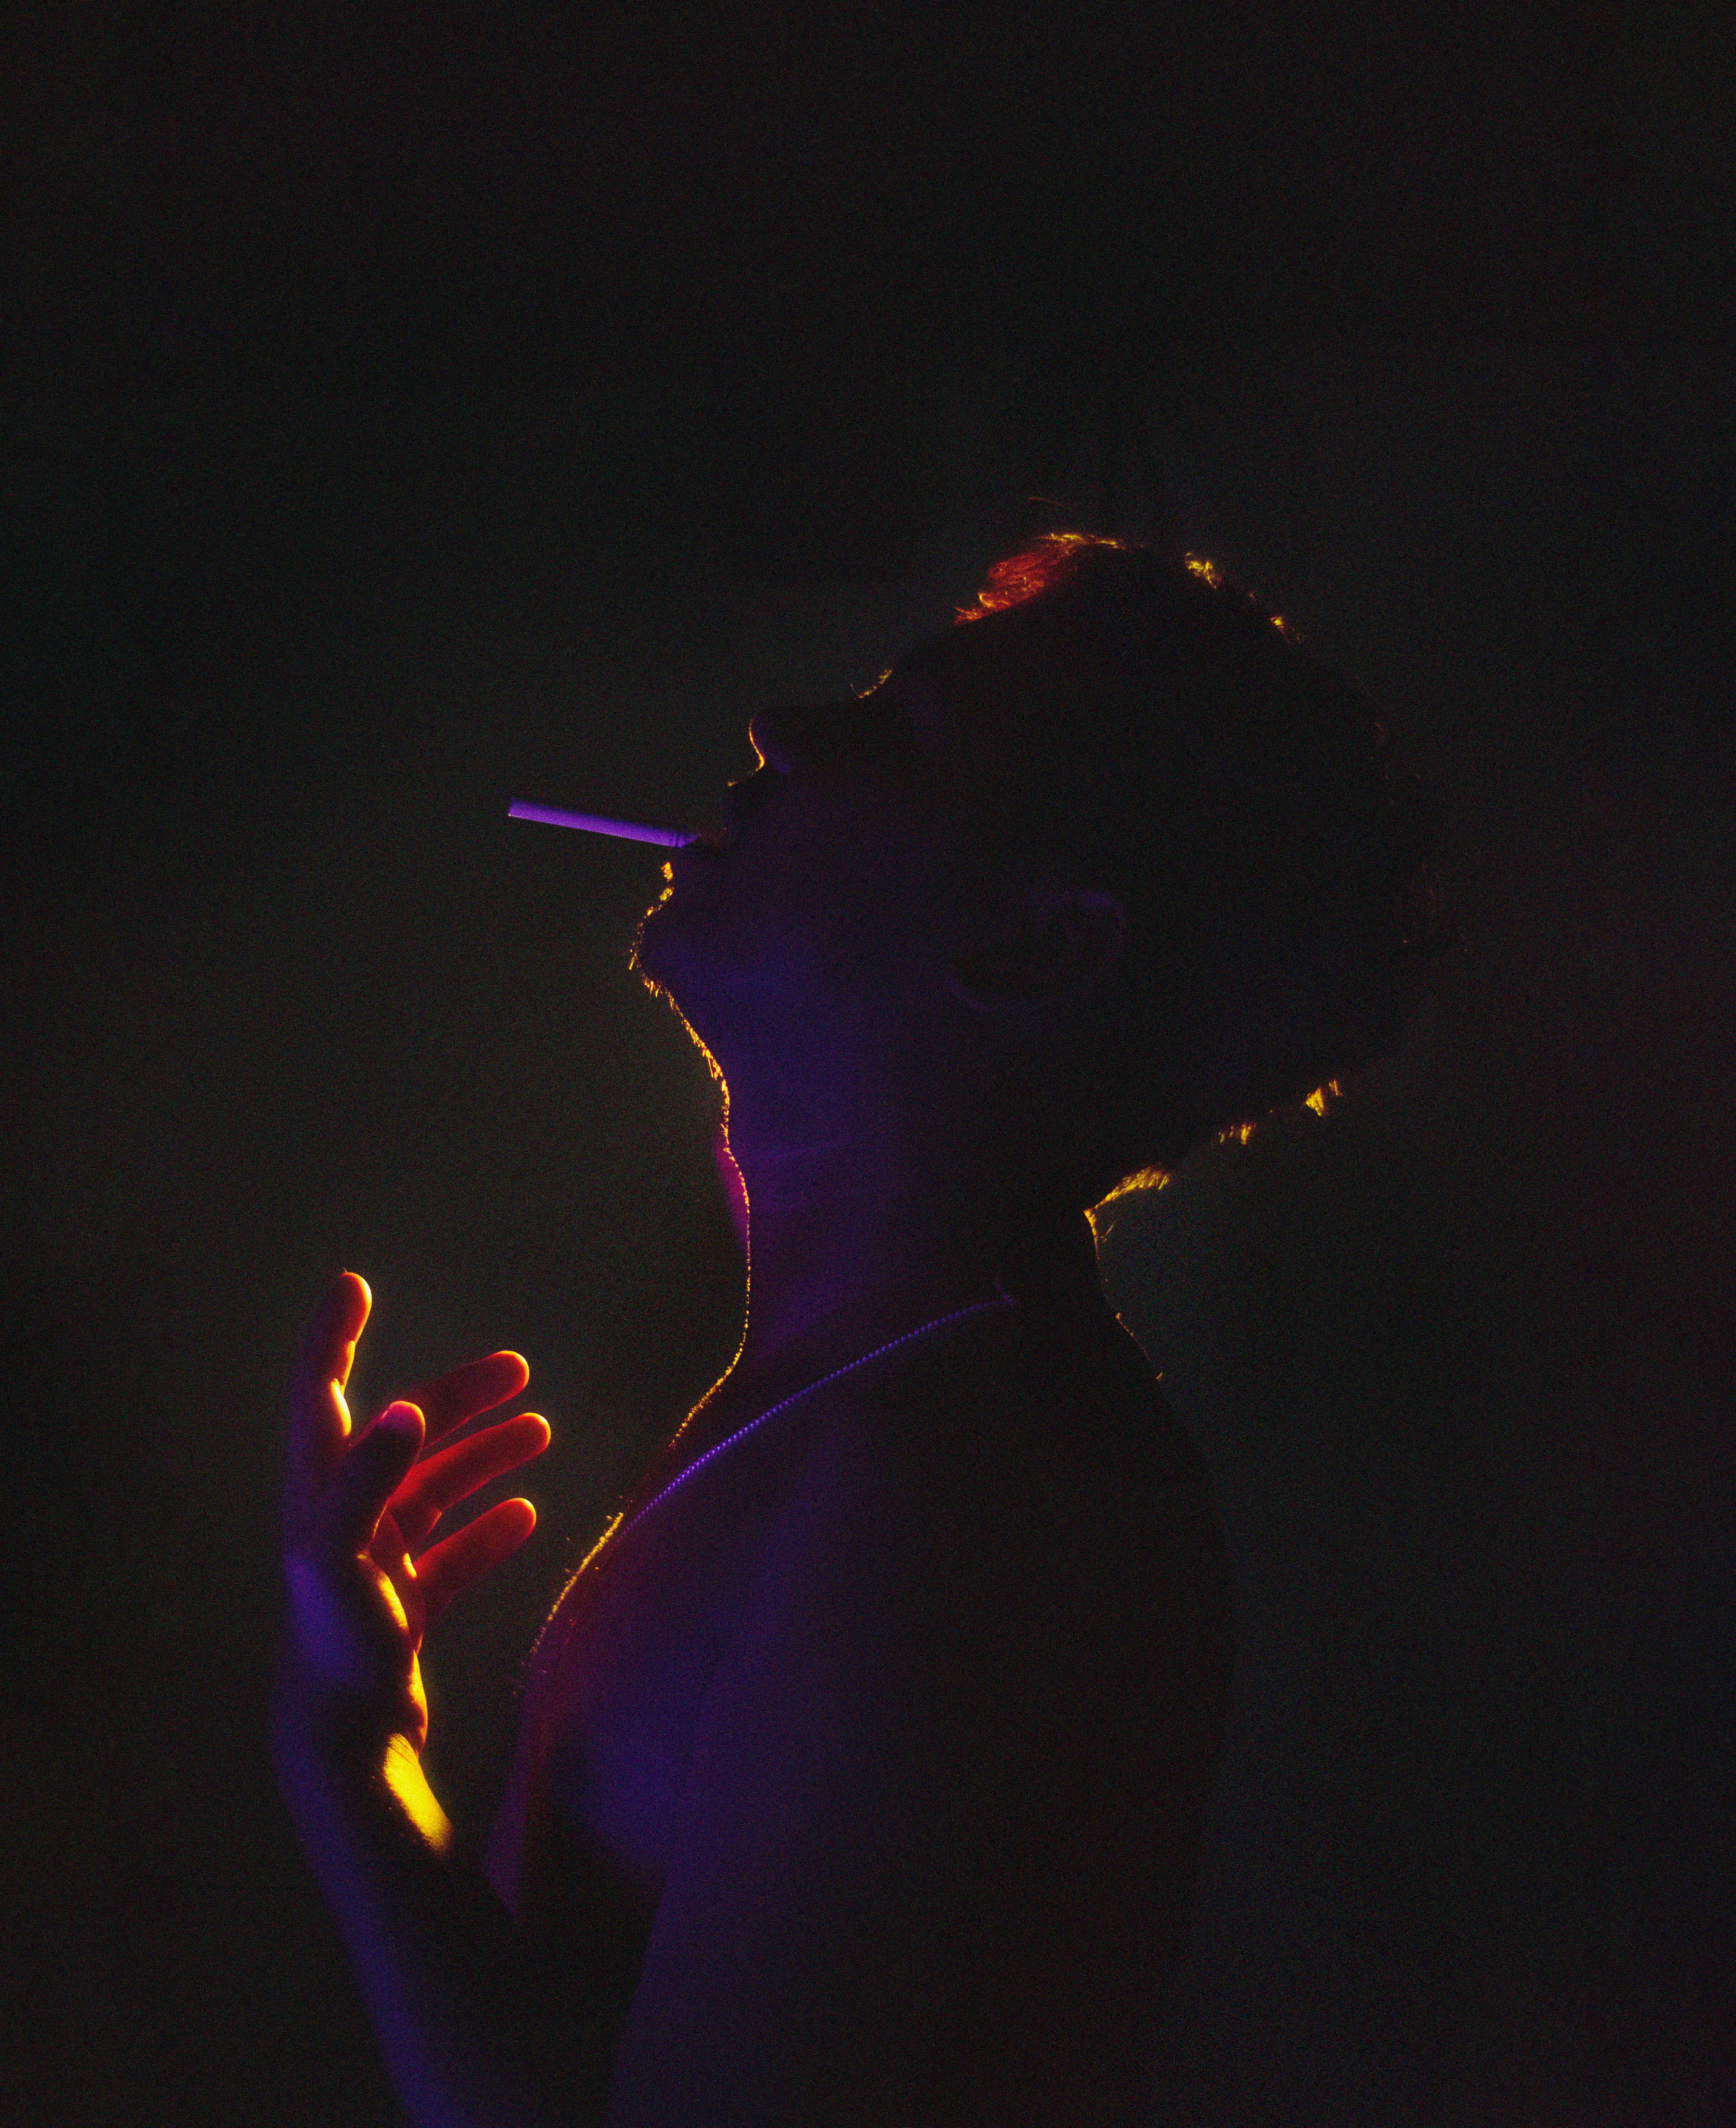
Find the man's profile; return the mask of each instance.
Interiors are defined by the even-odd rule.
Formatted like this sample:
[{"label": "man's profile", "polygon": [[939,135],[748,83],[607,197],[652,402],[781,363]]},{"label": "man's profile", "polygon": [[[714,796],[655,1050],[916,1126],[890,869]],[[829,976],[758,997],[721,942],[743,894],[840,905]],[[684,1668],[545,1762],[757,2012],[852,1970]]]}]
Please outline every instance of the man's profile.
[{"label": "man's profile", "polygon": [[633,966],[674,1007],[725,1087],[721,1158],[748,1250],[747,1321],[738,1358],[670,1441],[558,1601],[534,1652],[510,1786],[484,1856],[453,1833],[418,1766],[427,1720],[415,1654],[425,1621],[529,1533],[529,1503],[505,1501],[441,1546],[425,1543],[442,1508],[546,1446],[547,1425],[525,1414],[430,1455],[423,1446],[524,1387],[524,1362],[501,1352],[400,1400],[352,1441],[341,1394],[368,1296],[347,1273],[311,1328],[292,1399],[285,1549],[292,1602],[273,1733],[286,1795],[348,1942],[397,2088],[415,2121],[665,2125],[1117,2122],[1137,2112],[1164,1983],[1186,1931],[1201,1833],[1223,1746],[1235,1641],[1226,1556],[1205,1469],[1099,1285],[1089,1212],[1119,1186],[1306,1097],[1397,1047],[1432,939],[1425,818],[1384,770],[1385,735],[1359,697],[1212,567],[1162,549],[1054,533],[997,564],[975,606],[856,698],[752,718],[757,769],[728,792],[726,836],[677,851],[634,942]]}]

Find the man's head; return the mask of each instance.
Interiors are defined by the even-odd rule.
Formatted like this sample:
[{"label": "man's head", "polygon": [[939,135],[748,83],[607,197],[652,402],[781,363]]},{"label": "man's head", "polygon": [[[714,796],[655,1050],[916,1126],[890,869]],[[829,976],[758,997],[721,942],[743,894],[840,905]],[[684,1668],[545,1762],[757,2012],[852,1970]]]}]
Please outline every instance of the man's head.
[{"label": "man's head", "polygon": [[963,625],[922,643],[861,698],[756,715],[749,729],[761,767],[730,791],[731,846],[681,853],[671,891],[643,926],[635,963],[671,994],[736,1091],[758,1108],[800,1091],[809,1129],[827,1115],[845,1133],[873,1110],[920,1157],[1020,1194],[1038,1180],[1089,1205],[1135,1170],[1170,1167],[1211,1137],[1259,1118],[1395,1047],[1411,1000],[1428,877],[1419,810],[1387,786],[1383,734],[1359,698],[1206,564],[1073,534],[1051,534],[998,565]]},{"label": "man's head", "polygon": [[[1049,877],[992,879],[972,865],[972,770],[936,733],[925,686],[891,677],[866,697],[755,715],[749,732],[761,765],[727,795],[728,847],[689,846],[671,861],[671,888],[641,926],[634,964],[668,993],[731,1088],[732,1142],[771,1135],[870,1142],[894,1168],[918,1170],[943,1190],[1005,1179],[1032,1147],[1027,1114],[1041,1095],[1036,1074],[1083,999],[1113,966],[1126,932],[1118,904],[1085,882],[1070,893]],[[1028,936],[1022,919],[1027,903],[1037,914]]]}]

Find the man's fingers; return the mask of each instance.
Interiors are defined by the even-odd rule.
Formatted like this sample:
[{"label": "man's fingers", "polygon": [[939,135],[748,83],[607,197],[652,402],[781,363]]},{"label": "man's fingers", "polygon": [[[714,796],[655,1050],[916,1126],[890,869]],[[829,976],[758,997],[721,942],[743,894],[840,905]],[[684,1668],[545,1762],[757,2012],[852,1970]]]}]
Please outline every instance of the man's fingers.
[{"label": "man's fingers", "polygon": [[405,1393],[406,1400],[414,1402],[425,1413],[428,1441],[437,1441],[469,1419],[519,1394],[529,1380],[529,1367],[520,1354],[504,1351],[466,1364]]},{"label": "man's fingers", "polygon": [[458,1594],[497,1565],[523,1543],[536,1526],[536,1510],[528,1499],[519,1498],[500,1502],[462,1529],[423,1554],[415,1562],[415,1572],[423,1598],[427,1621],[434,1620]]},{"label": "man's fingers", "polygon": [[370,1545],[381,1516],[420,1449],[425,1434],[421,1414],[414,1405],[401,1400],[390,1406],[346,1452],[319,1504],[318,1517],[325,1536],[345,1553],[358,1553]]},{"label": "man's fingers", "polygon": [[346,1271],[331,1283],[314,1313],[292,1376],[288,1404],[288,1493],[285,1508],[291,1519],[305,1519],[326,1478],[340,1457],[351,1427],[343,1389],[348,1380],[358,1341],[371,1309],[371,1294],[364,1278]]},{"label": "man's fingers", "polygon": [[415,1551],[445,1510],[494,1479],[545,1451],[552,1437],[548,1422],[538,1414],[526,1413],[486,1428],[416,1462],[391,1500],[394,1515],[410,1548]]},{"label": "man's fingers", "polygon": [[344,1271],[328,1287],[314,1313],[303,1341],[292,1379],[292,1393],[317,1388],[333,1380],[341,1388],[346,1385],[357,1341],[371,1311],[371,1290],[359,1274]]}]

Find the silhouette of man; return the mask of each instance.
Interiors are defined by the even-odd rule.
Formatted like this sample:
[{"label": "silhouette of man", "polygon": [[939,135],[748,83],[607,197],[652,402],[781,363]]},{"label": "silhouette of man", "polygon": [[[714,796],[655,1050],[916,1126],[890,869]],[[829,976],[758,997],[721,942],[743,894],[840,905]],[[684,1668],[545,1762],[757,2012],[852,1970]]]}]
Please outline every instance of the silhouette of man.
[{"label": "silhouette of man", "polygon": [[[426,1718],[415,1655],[425,1619],[529,1534],[529,1503],[506,1501],[410,1564],[444,1505],[546,1445],[547,1426],[525,1414],[427,1458],[423,1442],[517,1394],[529,1370],[501,1353],[399,1403],[352,1444],[340,1393],[368,1301],[348,1273],[313,1326],[293,1399],[285,1546],[293,1603],[273,1731],[286,1794],[351,1950],[397,2088],[417,2122],[605,2121],[612,2127],[1122,2121],[1138,2111],[1164,1983],[1185,1933],[1201,1834],[1224,1741],[1234,1617],[1222,1536],[1202,1465],[1101,1290],[1087,1209],[1141,1163],[1307,1090],[1321,1055],[1359,1062],[1374,1037],[1283,941],[1237,957],[1208,937],[1208,914],[1252,905],[1185,807],[1164,821],[1171,863],[1093,843],[1072,796],[1131,773],[1104,718],[1056,719],[1098,666],[1152,688],[1153,659],[1092,603],[1204,614],[1201,669],[1291,671],[1294,650],[1179,566],[1052,537],[997,570],[981,620],[912,654],[864,697],[753,717],[758,770],[728,792],[727,838],[680,850],[635,941],[635,967],[674,1004],[727,1085],[723,1157],[749,1253],[747,1334],[735,1363],[676,1433],[558,1603],[534,1653],[511,1778],[481,1873],[420,1776]],[[1274,1003],[1250,1016],[1250,967]]]}]

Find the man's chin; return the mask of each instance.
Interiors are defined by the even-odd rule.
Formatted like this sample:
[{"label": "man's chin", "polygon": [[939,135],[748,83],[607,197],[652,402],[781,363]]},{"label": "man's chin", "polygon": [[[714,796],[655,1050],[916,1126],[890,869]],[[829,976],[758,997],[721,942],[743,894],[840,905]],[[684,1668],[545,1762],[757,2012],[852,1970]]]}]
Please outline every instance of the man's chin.
[{"label": "man's chin", "polygon": [[668,926],[664,917],[668,896],[645,913],[636,926],[629,956],[629,969],[660,985],[666,980],[666,962],[671,957],[669,952]]},{"label": "man's chin", "polygon": [[706,955],[703,948],[683,934],[679,907],[666,900],[652,907],[641,919],[634,936],[628,965],[656,992],[668,998],[679,1011],[683,997],[704,994]]}]

